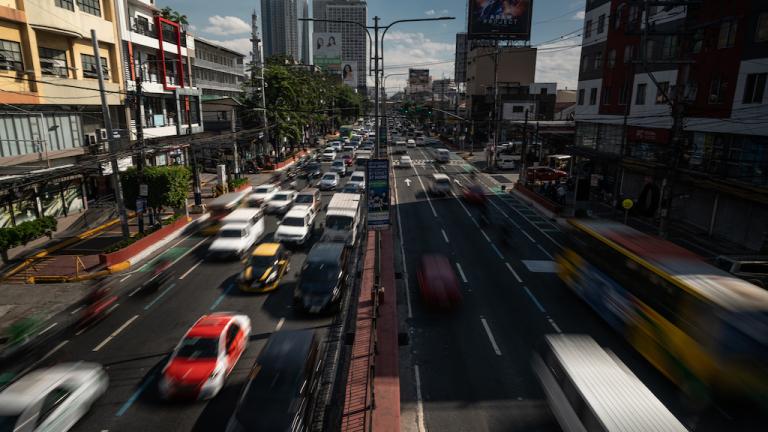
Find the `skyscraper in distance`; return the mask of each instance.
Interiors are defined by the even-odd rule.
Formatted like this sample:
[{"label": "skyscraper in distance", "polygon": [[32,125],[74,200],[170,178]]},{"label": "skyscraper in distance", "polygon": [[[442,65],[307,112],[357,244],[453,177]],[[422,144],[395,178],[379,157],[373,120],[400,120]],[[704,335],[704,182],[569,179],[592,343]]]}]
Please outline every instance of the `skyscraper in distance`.
[{"label": "skyscraper in distance", "polygon": [[264,50],[264,59],[277,55],[284,55],[289,56],[297,61],[302,60],[299,45],[299,33],[298,8],[297,1],[307,2],[304,0],[261,0],[262,24],[262,30]]},{"label": "skyscraper in distance", "polygon": [[[357,25],[345,23],[334,23],[314,21],[314,33],[330,32],[342,34],[342,62],[355,62],[356,66],[357,87],[359,92],[366,95],[367,58],[366,54],[368,37],[365,29]],[[313,19],[344,20],[357,22],[363,25],[367,25],[367,2],[360,0],[313,0]]]},{"label": "skyscraper in distance", "polygon": [[[301,63],[308,65],[311,64],[311,53],[312,47],[310,42],[311,38],[309,21],[299,21],[299,47]],[[298,18],[309,18],[309,4],[308,0],[298,0]]]}]

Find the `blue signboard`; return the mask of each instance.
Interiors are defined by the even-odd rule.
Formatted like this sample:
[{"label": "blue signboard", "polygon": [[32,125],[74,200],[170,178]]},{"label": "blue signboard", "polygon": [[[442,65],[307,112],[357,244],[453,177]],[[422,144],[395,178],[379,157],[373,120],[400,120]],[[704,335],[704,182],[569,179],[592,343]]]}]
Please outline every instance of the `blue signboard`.
[{"label": "blue signboard", "polygon": [[373,159],[368,161],[366,171],[366,181],[368,214],[368,227],[372,229],[385,229],[389,228],[390,222],[390,206],[389,183],[389,159]]}]

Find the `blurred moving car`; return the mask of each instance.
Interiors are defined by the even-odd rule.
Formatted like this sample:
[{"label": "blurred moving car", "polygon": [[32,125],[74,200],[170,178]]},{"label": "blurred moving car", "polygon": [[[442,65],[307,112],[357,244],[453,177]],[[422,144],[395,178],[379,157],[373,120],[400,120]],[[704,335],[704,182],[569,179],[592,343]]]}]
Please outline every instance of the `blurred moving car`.
[{"label": "blurred moving car", "polygon": [[257,207],[268,202],[280,189],[278,185],[274,184],[268,183],[253,188],[253,192],[247,197],[247,202],[249,206],[253,207]]},{"label": "blurred moving car", "polygon": [[245,223],[232,223],[223,226],[214,240],[209,247],[208,253],[211,258],[220,258],[224,259],[229,258],[238,258],[242,256],[253,246],[264,233],[263,226],[260,230],[258,225],[252,225]]},{"label": "blurred moving car", "polygon": [[338,185],[339,181],[339,175],[333,172],[326,172],[321,178],[318,184],[319,190],[331,190],[335,189]]},{"label": "blurred moving car", "polygon": [[485,193],[483,189],[480,185],[475,184],[464,187],[462,192],[464,199],[468,202],[472,204],[479,205],[484,205],[487,200]]},{"label": "blurred moving car", "polygon": [[409,148],[414,148],[416,147],[416,143],[415,140],[411,139],[408,139],[406,142],[406,147]]},{"label": "blurred moving car", "polygon": [[435,160],[440,163],[446,163],[450,161],[450,151],[444,148],[439,148],[435,150]]},{"label": "blurred moving car", "polygon": [[256,360],[233,413],[226,428],[226,432],[267,431],[309,431],[311,417],[321,374],[323,355],[319,336],[311,329],[300,330],[280,331],[272,334]]},{"label": "blurred moving car", "polygon": [[422,299],[427,306],[432,308],[446,310],[452,309],[458,306],[462,301],[459,282],[449,260],[446,256],[438,254],[429,254],[422,256],[420,261],[420,265],[417,271],[417,278]]},{"label": "blurred moving car", "polygon": [[411,157],[406,155],[404,155],[400,157],[399,162],[397,166],[400,168],[410,168],[413,166]]},{"label": "blurred moving car", "polygon": [[324,149],[321,157],[322,161],[331,161],[335,159],[336,159],[336,151],[333,147],[329,147],[325,149]]},{"label": "blurred moving car", "polygon": [[266,212],[274,214],[284,214],[290,209],[297,194],[297,191],[287,190],[281,190],[273,196],[271,200],[266,203]]},{"label": "blurred moving car", "polygon": [[345,154],[341,158],[345,165],[346,166],[348,167],[353,165],[354,161],[351,154]]},{"label": "blurred moving car", "polygon": [[326,311],[336,311],[339,305],[342,295],[348,284],[348,276],[346,271],[347,253],[344,243],[321,242],[315,244],[309,252],[302,268],[298,285],[294,292],[294,301],[299,309],[312,313],[320,313]]},{"label": "blurred moving car", "polygon": [[364,171],[356,171],[351,174],[350,178],[347,183],[347,185],[352,185],[358,188],[357,192],[361,192],[365,190],[365,179],[366,179]]},{"label": "blurred moving car", "polygon": [[316,188],[308,188],[303,190],[296,195],[292,209],[295,209],[299,207],[307,207],[311,209],[315,214],[319,213],[321,205],[320,194],[319,190]]},{"label": "blurred moving car", "polygon": [[311,237],[314,230],[315,213],[309,207],[300,207],[288,211],[280,222],[274,234],[274,240],[279,242],[295,244],[300,246],[306,243]]},{"label": "blurred moving car", "polygon": [[447,174],[440,173],[436,173],[432,175],[432,180],[430,184],[429,189],[430,194],[438,196],[448,196],[451,192],[451,181]]},{"label": "blurred moving car", "polygon": [[177,398],[210,399],[215,396],[223,387],[226,379],[247,347],[251,329],[250,319],[246,316],[229,312],[221,312],[202,316],[187,332],[172,353],[168,362],[162,371],[159,386],[161,396],[166,399]]},{"label": "blurred moving car", "polygon": [[331,171],[337,173],[341,177],[347,176],[346,175],[347,170],[345,162],[343,160],[337,159],[332,162],[331,167]]},{"label": "blurred moving car", "polygon": [[7,432],[44,431],[66,431],[72,428],[89,410],[93,403],[105,393],[108,387],[108,376],[100,364],[80,362],[78,363],[63,363],[49,368],[36,370],[20,378],[0,393],[0,431]]},{"label": "blurred moving car", "polygon": [[283,245],[279,243],[262,243],[256,247],[247,261],[243,270],[238,276],[238,285],[242,291],[253,292],[264,292],[276,290],[281,279],[289,269],[290,255]]},{"label": "blurred moving car", "polygon": [[526,181],[556,181],[568,177],[568,173],[564,171],[558,170],[548,167],[538,167],[529,167],[526,171]]}]

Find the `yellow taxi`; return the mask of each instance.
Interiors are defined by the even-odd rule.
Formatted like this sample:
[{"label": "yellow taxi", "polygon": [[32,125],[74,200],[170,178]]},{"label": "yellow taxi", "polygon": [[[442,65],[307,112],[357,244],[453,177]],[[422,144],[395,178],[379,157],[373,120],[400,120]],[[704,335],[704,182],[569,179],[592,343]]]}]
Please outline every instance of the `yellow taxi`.
[{"label": "yellow taxi", "polygon": [[251,292],[266,292],[276,290],[281,279],[289,269],[290,254],[282,244],[278,243],[262,243],[256,247],[247,261],[244,269],[238,277],[238,285],[242,291]]}]

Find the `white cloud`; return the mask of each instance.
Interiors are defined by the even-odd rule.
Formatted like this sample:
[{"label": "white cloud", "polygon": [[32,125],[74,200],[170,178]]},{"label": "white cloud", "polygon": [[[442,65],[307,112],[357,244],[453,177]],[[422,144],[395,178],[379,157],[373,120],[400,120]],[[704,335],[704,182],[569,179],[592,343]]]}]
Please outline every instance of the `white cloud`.
[{"label": "white cloud", "polygon": [[560,41],[540,47],[537,57],[536,82],[557,82],[559,90],[567,87],[571,89],[577,89],[581,47],[579,46],[572,47],[579,42],[570,41]]},{"label": "white cloud", "polygon": [[585,16],[585,11],[580,11],[575,13],[572,18],[575,20],[584,20]]},{"label": "white cloud", "polygon": [[447,9],[443,9],[439,12],[442,14],[446,14],[449,13],[449,10]]},{"label": "white cloud", "polygon": [[223,16],[215,15],[208,18],[209,25],[202,30],[208,33],[222,36],[227,35],[231,35],[248,33],[252,30],[246,22],[239,18],[234,16]]},{"label": "white cloud", "polygon": [[435,15],[436,11],[434,9],[430,9],[430,10],[425,11],[425,15],[426,15],[430,16]]},{"label": "white cloud", "polygon": [[[385,40],[384,57],[385,75],[396,73],[407,73],[409,67],[429,69],[433,79],[439,79],[443,77],[453,77],[454,69],[455,47],[454,43],[441,42],[433,40],[419,32],[402,32],[394,31],[388,34]],[[400,90],[406,86],[407,78],[406,74],[388,77],[385,83],[390,94]],[[440,64],[427,64],[436,62]]]},{"label": "white cloud", "polygon": [[[249,38],[236,38],[238,39],[224,40],[219,40],[207,39],[212,42],[241,53],[249,57],[252,46]],[[250,61],[250,58],[246,59],[246,61]]]}]

